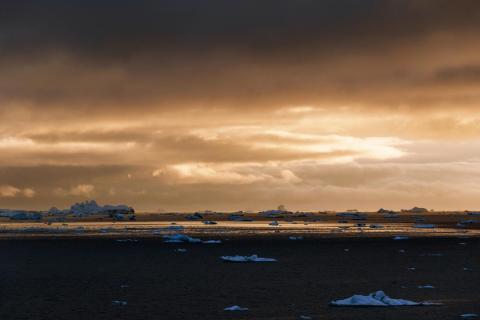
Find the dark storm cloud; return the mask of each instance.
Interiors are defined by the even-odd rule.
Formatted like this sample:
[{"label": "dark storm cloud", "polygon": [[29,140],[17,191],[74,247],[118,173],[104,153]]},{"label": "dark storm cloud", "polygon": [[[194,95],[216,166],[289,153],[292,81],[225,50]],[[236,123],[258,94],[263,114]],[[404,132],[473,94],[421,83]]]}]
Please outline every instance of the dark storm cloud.
[{"label": "dark storm cloud", "polygon": [[264,50],[270,55],[274,49],[297,50],[297,46],[312,49],[312,42],[329,51],[332,44],[368,41],[385,40],[406,36],[416,37],[425,33],[447,28],[467,26],[477,22],[479,5],[477,1],[467,0],[453,2],[444,0],[438,1],[331,0],[317,1],[306,0],[294,1],[197,1],[193,0],[179,1],[125,1],[93,1],[48,1],[7,1],[2,4],[1,19],[3,52],[17,51],[27,54],[47,48],[54,49],[64,49],[97,55],[106,54],[108,58],[117,57],[127,57],[132,53],[145,50],[182,49],[242,48],[249,51]]},{"label": "dark storm cloud", "polygon": [[[69,105],[86,110],[110,110],[112,103],[127,110],[132,106],[161,110],[170,106],[194,105],[201,106],[256,105],[266,107],[285,103],[346,102],[345,93],[356,97],[358,101],[392,102],[392,97],[407,79],[417,76],[414,65],[405,65],[401,52],[409,48],[414,51],[433,35],[445,33],[461,37],[480,31],[479,3],[475,1],[383,1],[377,0],[277,1],[49,1],[6,1],[1,4],[0,17],[0,90],[0,101],[25,105],[62,108]],[[378,93],[365,95],[361,92],[369,89],[387,92],[387,98]],[[367,71],[369,75],[368,83],[363,76]],[[69,111],[82,114],[73,107]]]}]

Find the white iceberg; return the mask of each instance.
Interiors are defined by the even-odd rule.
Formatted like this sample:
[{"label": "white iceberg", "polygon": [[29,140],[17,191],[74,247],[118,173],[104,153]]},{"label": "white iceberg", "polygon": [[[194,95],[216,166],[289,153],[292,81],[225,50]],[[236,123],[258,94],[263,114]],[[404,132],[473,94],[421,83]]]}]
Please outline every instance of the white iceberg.
[{"label": "white iceberg", "polygon": [[247,311],[250,309],[243,307],[241,307],[237,305],[233,305],[235,306],[232,306],[224,308],[224,311]]},{"label": "white iceberg", "polygon": [[255,253],[254,255],[248,256],[242,256],[238,255],[232,256],[221,256],[221,259],[225,261],[232,262],[276,262],[277,260],[273,258],[266,258],[258,257]]},{"label": "white iceberg", "polygon": [[382,291],[378,291],[367,295],[354,295],[349,298],[331,301],[329,305],[336,306],[363,307],[379,307],[402,306],[413,306],[430,305],[430,303],[424,302],[417,302],[408,300],[400,299],[394,299],[389,297]]},{"label": "white iceberg", "polygon": [[185,242],[194,243],[198,243],[202,242],[202,240],[197,238],[193,238],[186,235],[180,234],[176,234],[172,235],[164,235],[163,238],[166,239],[164,242],[171,243],[181,243]]}]

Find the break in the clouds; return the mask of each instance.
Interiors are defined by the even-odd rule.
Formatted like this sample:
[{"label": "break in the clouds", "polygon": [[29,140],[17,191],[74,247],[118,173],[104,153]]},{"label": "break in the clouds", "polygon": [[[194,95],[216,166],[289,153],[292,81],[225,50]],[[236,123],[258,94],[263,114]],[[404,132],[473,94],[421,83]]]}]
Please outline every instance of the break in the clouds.
[{"label": "break in the clouds", "polygon": [[59,1],[4,1],[0,6],[0,182],[0,207],[47,208],[93,197],[103,202],[126,202],[142,210],[265,209],[282,203],[293,209],[330,209],[352,207],[371,209],[381,206],[399,208],[417,205],[449,209],[475,208],[478,191],[480,131],[480,45],[477,40],[480,29],[480,4],[476,1],[421,0],[417,1],[332,1]]}]

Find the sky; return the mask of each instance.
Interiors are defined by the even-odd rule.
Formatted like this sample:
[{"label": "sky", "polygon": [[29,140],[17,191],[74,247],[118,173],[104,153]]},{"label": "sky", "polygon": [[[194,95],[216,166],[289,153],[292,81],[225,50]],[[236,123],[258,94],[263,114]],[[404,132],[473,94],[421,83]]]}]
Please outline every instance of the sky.
[{"label": "sky", "polygon": [[0,12],[0,208],[47,209],[53,206],[61,208],[92,198],[103,204],[129,204],[139,211],[264,210],[283,204],[290,210],[399,209],[419,206],[441,210],[480,209],[480,2],[475,0],[387,0],[257,1],[173,0],[169,1],[83,0],[60,1],[4,0]]}]

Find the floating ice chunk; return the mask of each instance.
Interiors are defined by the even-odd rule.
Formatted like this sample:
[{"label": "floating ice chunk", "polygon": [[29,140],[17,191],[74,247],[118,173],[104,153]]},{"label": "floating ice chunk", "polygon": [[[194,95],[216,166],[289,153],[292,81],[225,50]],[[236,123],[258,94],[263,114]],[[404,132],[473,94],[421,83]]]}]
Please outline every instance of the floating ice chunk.
[{"label": "floating ice chunk", "polygon": [[118,239],[115,241],[120,242],[138,242],[138,240],[136,239]]},{"label": "floating ice chunk", "polygon": [[183,253],[188,251],[186,250],[188,249],[181,248],[179,248],[174,251],[179,252]]},{"label": "floating ice chunk", "polygon": [[236,305],[232,306],[224,308],[224,311],[248,311],[249,309],[250,308],[243,307],[237,306],[239,305]]},{"label": "floating ice chunk", "polygon": [[204,240],[206,241],[202,241],[202,243],[207,244],[219,244],[223,242],[220,240]]},{"label": "floating ice chunk", "polygon": [[238,255],[234,256],[221,256],[221,259],[225,261],[232,262],[276,262],[277,260],[273,258],[266,258],[258,257],[255,253],[254,255],[248,256],[242,256]]},{"label": "floating ice chunk", "polygon": [[429,229],[436,228],[436,225],[432,224],[414,224],[413,227],[414,228]]},{"label": "floating ice chunk", "polygon": [[417,270],[416,269],[415,267],[409,267],[408,270],[413,271]]},{"label": "floating ice chunk", "polygon": [[290,235],[289,240],[303,240],[303,237],[301,236],[291,236]]},{"label": "floating ice chunk", "polygon": [[185,242],[194,243],[198,243],[202,242],[202,240],[197,238],[193,238],[186,235],[180,234],[176,234],[172,235],[164,235],[163,238],[166,239],[164,242],[171,243],[180,243]]},{"label": "floating ice chunk", "polygon": [[112,303],[113,305],[117,305],[124,306],[128,304],[127,301],[119,300],[113,300]]},{"label": "floating ice chunk", "polygon": [[464,318],[474,318],[479,317],[479,315],[474,313],[468,313],[466,314],[462,314],[461,317]]},{"label": "floating ice chunk", "polygon": [[354,295],[348,298],[344,299],[331,301],[329,305],[336,306],[342,306],[363,307],[368,306],[377,307],[400,306],[413,306],[428,305],[424,302],[418,302],[401,299],[394,299],[389,297],[382,291],[378,291],[367,295]]},{"label": "floating ice chunk", "polygon": [[435,287],[431,285],[421,285],[417,287],[420,289],[434,289]]},{"label": "floating ice chunk", "polygon": [[303,315],[300,315],[299,319],[305,320],[309,320],[313,318],[312,317]]},{"label": "floating ice chunk", "polygon": [[396,236],[392,239],[395,240],[406,240],[410,238],[406,236],[405,236]]},{"label": "floating ice chunk", "polygon": [[467,267],[465,267],[464,266],[463,271],[472,271],[472,269]]}]

